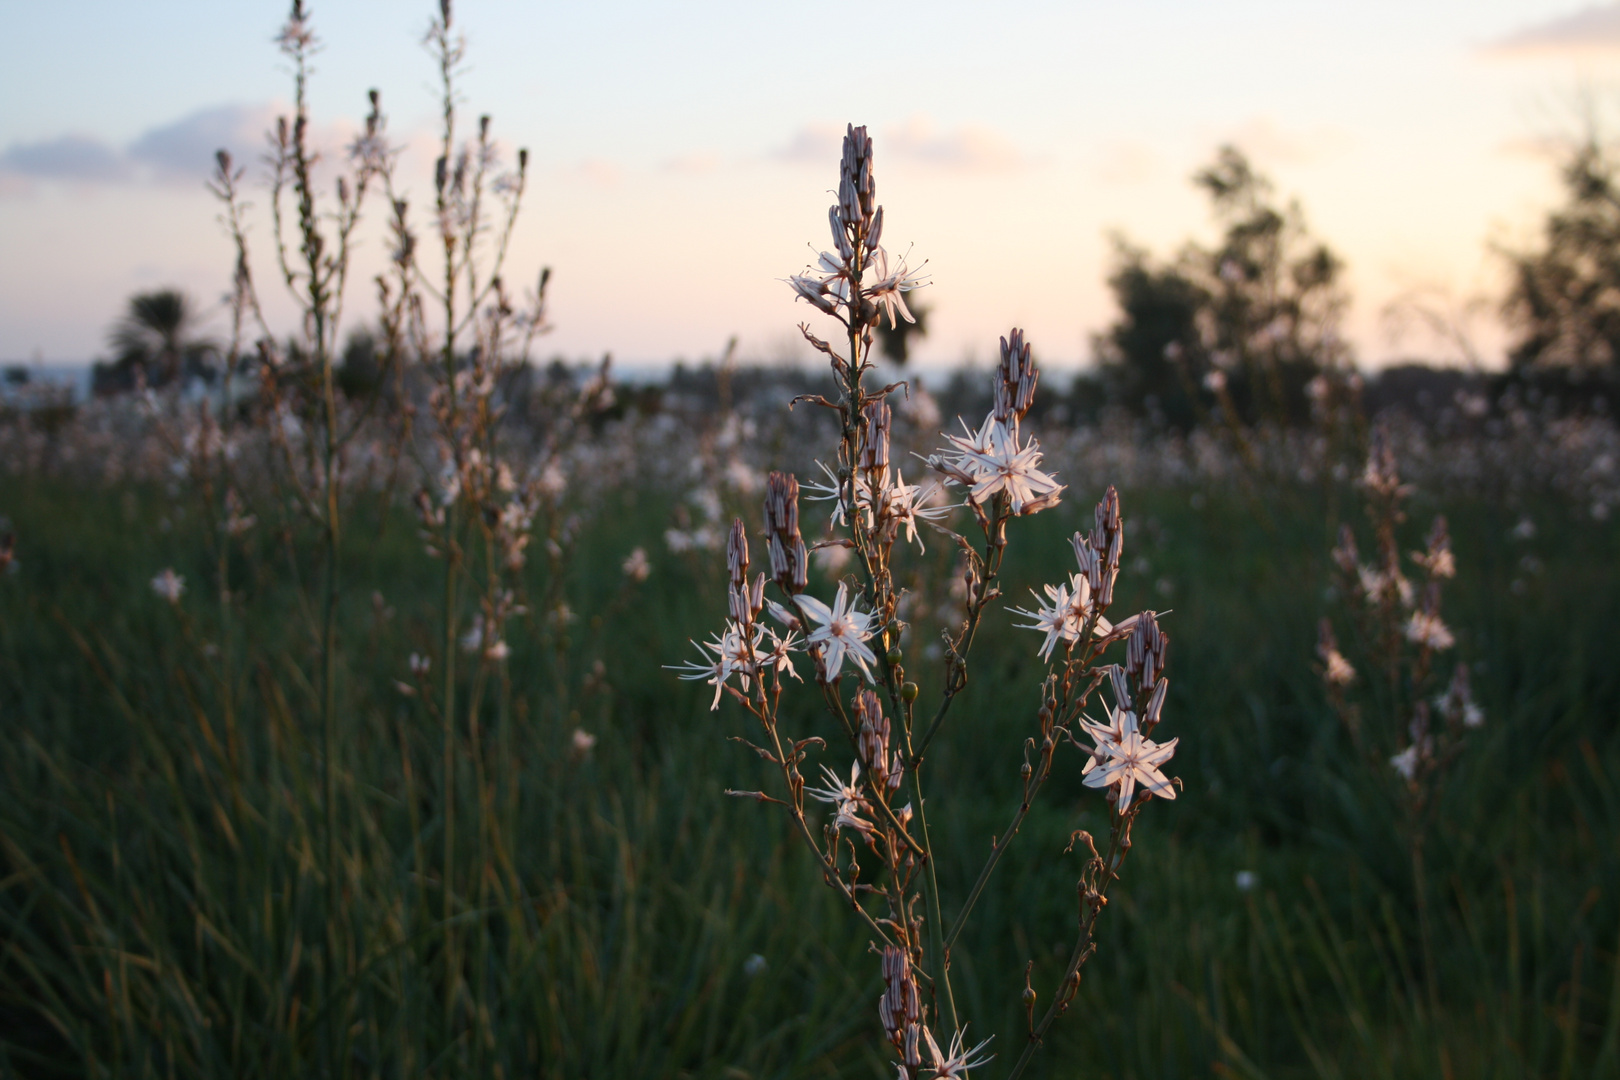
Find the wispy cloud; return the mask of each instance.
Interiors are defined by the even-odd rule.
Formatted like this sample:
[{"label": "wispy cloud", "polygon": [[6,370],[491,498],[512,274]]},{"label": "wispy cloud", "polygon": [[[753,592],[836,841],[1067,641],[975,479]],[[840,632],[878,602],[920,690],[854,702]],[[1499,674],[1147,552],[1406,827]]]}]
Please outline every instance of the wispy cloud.
[{"label": "wispy cloud", "polygon": [[69,134],[38,141],[13,143],[0,152],[0,195],[26,194],[36,182],[93,185],[141,183],[197,183],[212,170],[216,150],[224,148],[244,162],[263,141],[265,131],[273,121],[274,109],[270,106],[225,105],[199,110],[173,122],[153,127],[122,147],[85,134]]},{"label": "wispy cloud", "polygon": [[275,109],[270,106],[225,105],[194,112],[172,123],[150,129],[131,143],[126,152],[129,160],[151,168],[159,177],[195,180],[211,171],[216,151],[224,148],[240,160],[262,145],[266,133],[274,122]]},{"label": "wispy cloud", "polygon": [[1319,126],[1308,129],[1286,129],[1269,116],[1255,116],[1223,132],[1221,141],[1232,143],[1251,156],[1264,162],[1298,165],[1316,163],[1347,148],[1351,142],[1349,134],[1340,129]]},{"label": "wispy cloud", "polygon": [[802,126],[796,130],[785,145],[771,152],[768,156],[779,161],[806,164],[823,164],[830,160],[835,160],[839,154],[844,128],[834,124],[814,122]]},{"label": "wispy cloud", "polygon": [[87,183],[122,181],[134,171],[129,162],[121,152],[90,136],[70,134],[51,139],[26,143],[14,143],[0,153],[0,169],[18,180],[45,180]]},{"label": "wispy cloud", "polygon": [[605,188],[616,188],[623,179],[623,172],[616,163],[602,158],[589,158],[578,164],[578,173],[594,185]]},{"label": "wispy cloud", "polygon": [[1620,3],[1601,6],[1593,6],[1571,14],[1529,26],[1488,44],[1484,52],[1496,55],[1529,55],[1620,51]]},{"label": "wispy cloud", "polygon": [[[963,125],[950,129],[942,129],[928,116],[919,114],[875,132],[880,160],[923,165],[948,171],[977,173],[1014,171],[1028,167],[1028,159],[1006,138],[992,129],[976,125]],[[839,125],[817,122],[804,125],[796,130],[785,145],[768,155],[778,161],[823,165],[837,161],[845,128]]]},{"label": "wispy cloud", "polygon": [[1001,172],[1019,170],[1027,164],[1022,154],[1001,134],[987,127],[966,124],[950,130],[938,130],[931,119],[921,114],[907,119],[902,125],[886,130],[890,151],[913,161],[958,171],[973,172]]}]

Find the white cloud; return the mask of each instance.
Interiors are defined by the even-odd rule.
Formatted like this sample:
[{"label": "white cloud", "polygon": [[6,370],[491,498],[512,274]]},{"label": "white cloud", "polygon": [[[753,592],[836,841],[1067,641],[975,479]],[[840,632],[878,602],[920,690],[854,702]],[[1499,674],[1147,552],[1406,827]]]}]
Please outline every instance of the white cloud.
[{"label": "white cloud", "polygon": [[263,142],[266,133],[273,124],[276,110],[268,105],[225,105],[196,111],[174,122],[150,129],[132,142],[125,152],[130,161],[149,167],[160,178],[194,181],[203,178],[213,170],[216,151],[226,149],[239,161],[246,161]]},{"label": "white cloud", "polygon": [[622,171],[614,162],[598,158],[590,158],[581,162],[578,167],[578,172],[588,180],[596,185],[609,188],[615,187],[622,181]]},{"label": "white cloud", "polygon": [[61,181],[84,183],[117,182],[128,178],[133,172],[131,165],[120,151],[91,136],[68,134],[56,138],[27,143],[14,143],[0,153],[0,173],[10,178],[9,188],[22,191],[30,180]]},{"label": "white cloud", "polygon": [[841,152],[841,144],[845,129],[837,125],[826,123],[811,123],[798,128],[786,145],[772,152],[769,156],[775,159],[789,162],[819,165],[837,161]]},{"label": "white cloud", "polygon": [[[26,194],[38,183],[64,183],[82,185],[199,184],[213,172],[217,150],[227,149],[240,165],[255,162],[278,113],[278,106],[229,104],[198,110],[169,123],[151,127],[122,148],[93,136],[74,133],[37,141],[13,143],[0,152],[0,197]],[[311,145],[329,162],[345,160],[345,148],[356,130],[351,123],[316,126],[311,135]]]},{"label": "white cloud", "polygon": [[1132,140],[1119,140],[1102,147],[1092,163],[1092,169],[1097,178],[1105,183],[1132,186],[1146,182],[1161,171],[1165,165],[1162,159],[1148,144]]},{"label": "white cloud", "polygon": [[1489,44],[1485,50],[1488,54],[1505,55],[1526,55],[1586,52],[1620,51],[1620,3],[1603,6],[1592,6],[1571,14],[1527,27]]},{"label": "white cloud", "polygon": [[[1028,161],[1007,138],[990,128],[971,124],[944,131],[927,115],[918,114],[876,133],[875,143],[879,162],[902,162],[961,172],[1005,172],[1027,168]],[[846,128],[835,124],[817,122],[801,125],[786,144],[768,155],[776,160],[822,166],[837,165]]]},{"label": "white cloud", "polygon": [[709,153],[695,153],[672,158],[663,163],[664,171],[686,175],[702,175],[716,172],[720,166],[720,160],[716,155]]},{"label": "white cloud", "polygon": [[1322,126],[1300,130],[1285,129],[1269,116],[1255,116],[1224,132],[1221,141],[1232,143],[1250,156],[1263,162],[1290,164],[1311,164],[1331,156],[1347,148],[1351,142],[1350,136],[1342,130]]}]

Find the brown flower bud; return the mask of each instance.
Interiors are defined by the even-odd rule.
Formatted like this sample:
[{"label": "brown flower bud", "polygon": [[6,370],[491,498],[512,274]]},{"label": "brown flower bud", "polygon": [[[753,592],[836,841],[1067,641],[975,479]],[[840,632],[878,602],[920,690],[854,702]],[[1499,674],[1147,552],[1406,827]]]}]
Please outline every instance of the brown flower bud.
[{"label": "brown flower bud", "polygon": [[798,482],[791,473],[773,472],[768,475],[764,503],[765,528],[773,580],[785,591],[795,595],[807,587],[808,557],[798,525]]},{"label": "brown flower bud", "polygon": [[749,555],[744,522],[739,518],[735,518],[729,534],[727,546],[727,565],[731,582],[734,587],[740,587],[745,583],[749,566]]},{"label": "brown flower bud", "polygon": [[866,439],[861,451],[861,468],[869,472],[881,472],[889,468],[890,435],[892,416],[890,405],[881,400],[875,400],[868,403],[864,410],[867,427]]}]

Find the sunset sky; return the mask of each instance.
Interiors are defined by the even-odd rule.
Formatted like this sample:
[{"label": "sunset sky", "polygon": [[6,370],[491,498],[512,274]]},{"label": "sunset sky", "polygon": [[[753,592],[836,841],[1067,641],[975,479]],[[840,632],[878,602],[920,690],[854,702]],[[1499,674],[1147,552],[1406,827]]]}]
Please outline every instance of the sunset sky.
[{"label": "sunset sky", "polygon": [[[1449,354],[1432,339],[1390,336],[1388,304],[1418,290],[1455,309],[1501,291],[1501,267],[1491,245],[1525,245],[1559,195],[1552,144],[1577,132],[1583,96],[1612,122],[1620,113],[1620,3],[1594,8],[1562,0],[1367,0],[1355,5],[1299,0],[972,3],[518,3],[460,0],[456,20],[469,39],[468,113],[490,112],[502,143],[531,150],[532,185],[509,276],[527,281],[543,263],[554,268],[553,332],[540,351],[579,359],[610,352],[629,366],[713,356],[735,332],[746,357],[770,360],[798,356],[793,326],[811,314],[779,280],[803,267],[821,245],[843,123],[870,125],[888,244],[929,262],[934,319],[920,355],[930,367],[986,357],[1009,325],[1024,325],[1048,362],[1080,364],[1113,312],[1105,285],[1113,231],[1166,254],[1185,238],[1213,236],[1205,204],[1187,180],[1222,141],[1233,141],[1304,207],[1308,225],[1346,258],[1354,304],[1345,329],[1364,365]],[[0,360],[82,361],[105,353],[106,332],[130,293],[176,284],[216,317],[232,259],[202,184],[217,145],[251,161],[291,90],[273,39],[285,6],[236,0],[10,4],[0,70]],[[364,114],[366,88],[380,88],[409,183],[424,204],[431,193],[432,67],[420,44],[433,4],[330,0],[312,4],[322,51],[313,95],[316,125],[335,146]],[[1488,316],[1467,324],[1487,359],[1500,357],[1501,331]],[[267,252],[266,197],[257,194],[259,254]],[[369,288],[357,288],[354,316],[370,313]]]}]

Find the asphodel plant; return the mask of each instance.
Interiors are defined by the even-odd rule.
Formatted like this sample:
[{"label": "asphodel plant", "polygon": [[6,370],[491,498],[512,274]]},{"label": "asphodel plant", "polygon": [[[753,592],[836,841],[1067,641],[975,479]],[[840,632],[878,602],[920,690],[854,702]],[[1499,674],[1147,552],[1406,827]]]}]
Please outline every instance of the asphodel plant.
[{"label": "asphodel plant", "polygon": [[[881,318],[911,320],[904,295],[926,282],[881,246],[885,212],[876,202],[871,138],[851,125],[844,140],[837,203],[828,211],[834,249],[789,282],[797,294],[841,327],[831,343],[801,324],[803,336],[830,361],[837,392],[805,399],[838,415],[840,438],[826,484],[805,484],[806,497],[832,504],[825,538],[813,546],[848,548],[851,571],[826,600],[812,595],[797,478],[777,471],[768,477],[762,517],[768,571],[752,574],[747,527],[737,519],[728,540],[729,618],[681,674],[714,685],[714,709],[728,696],[756,719],[764,737],[751,744],[776,778],[760,790],[728,791],[781,809],[870,939],[882,971],[878,1018],[903,1080],[960,1076],[993,1060],[990,1038],[971,1042],[951,985],[951,948],[1066,747],[1065,764],[1106,795],[1111,829],[1102,844],[1080,831],[1070,841],[1083,852],[1073,949],[1043,1012],[1027,976],[1023,999],[1029,1022],[1008,1075],[1020,1075],[1051,1026],[1075,998],[1108,892],[1131,846],[1132,825],[1153,798],[1174,799],[1177,787],[1160,771],[1177,744],[1151,741],[1165,705],[1167,638],[1152,611],[1109,620],[1125,537],[1118,497],[1111,487],[1096,508],[1094,529],[1071,540],[1077,565],[1060,584],[1045,586],[1033,610],[1009,609],[1044,636],[1037,652],[1048,665],[1023,743],[1022,796],[967,896],[941,897],[927,811],[941,806],[942,793],[925,803],[929,751],[953,718],[953,705],[969,680],[969,655],[983,620],[999,614],[1000,571],[1014,521],[1058,505],[1066,488],[1041,467],[1040,445],[1020,431],[1034,401],[1039,372],[1020,330],[1003,338],[991,412],[977,429],[966,427],[923,463],[940,479],[926,487],[906,483],[890,454],[891,398],[904,384],[868,388],[874,327]],[[937,682],[926,695],[909,672],[901,645],[907,632],[895,567],[921,526],[947,533],[961,549],[966,591],[959,622],[945,631]],[[791,680],[819,692],[848,749],[784,731],[779,706]],[[951,531],[948,521],[965,508],[972,536]],[[1091,700],[1105,684],[1113,703]],[[794,661],[808,659],[806,679]]]}]

